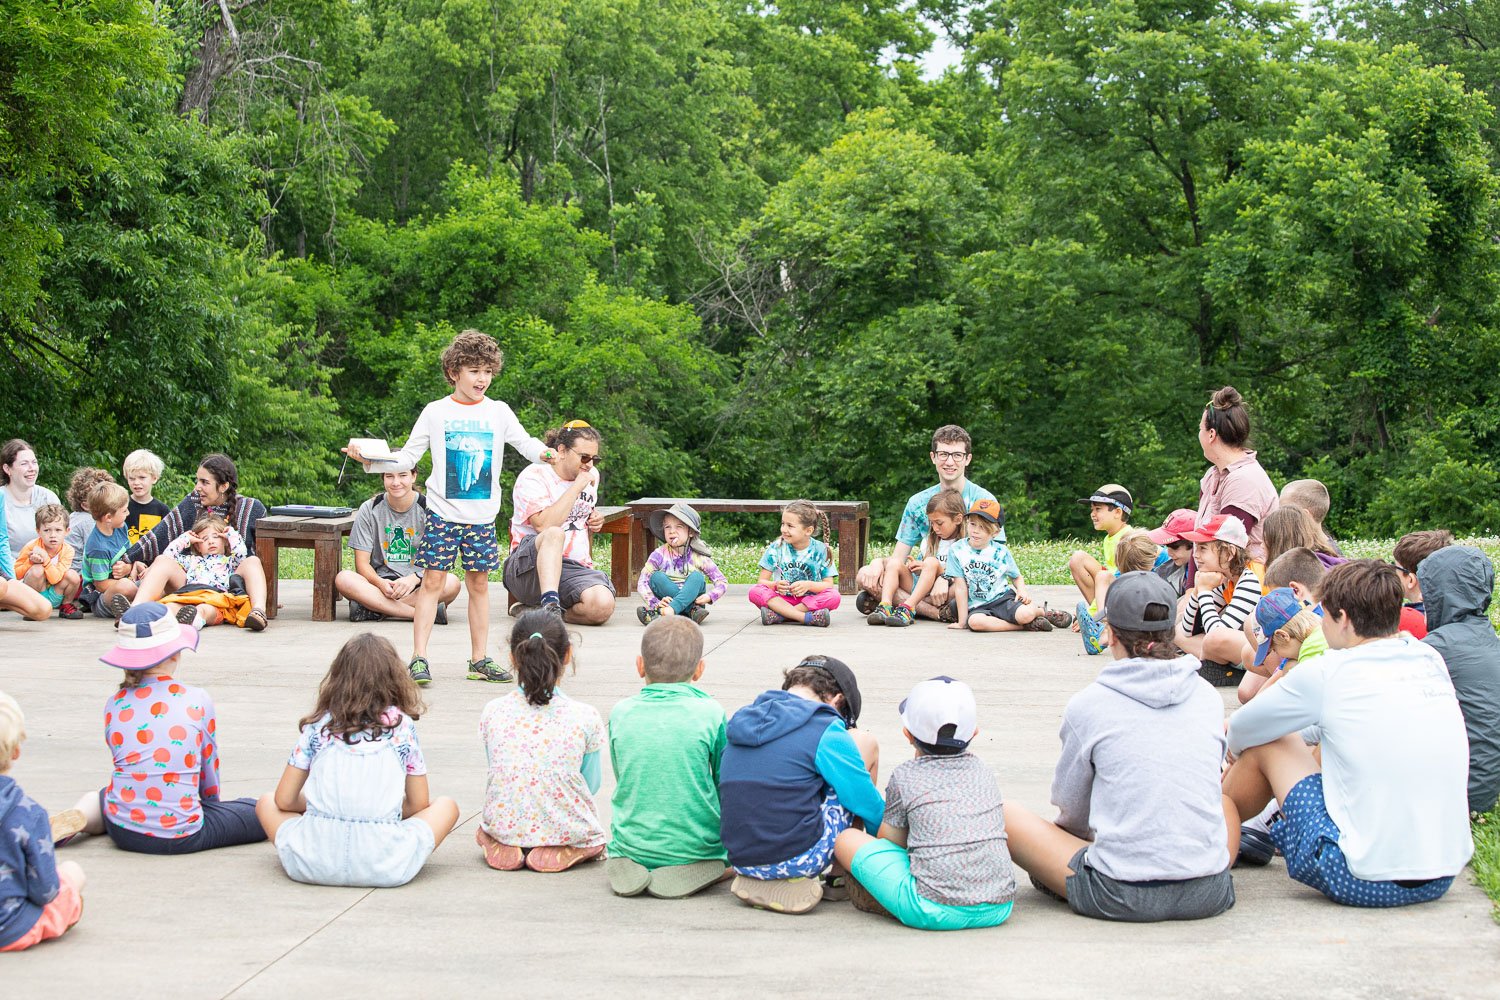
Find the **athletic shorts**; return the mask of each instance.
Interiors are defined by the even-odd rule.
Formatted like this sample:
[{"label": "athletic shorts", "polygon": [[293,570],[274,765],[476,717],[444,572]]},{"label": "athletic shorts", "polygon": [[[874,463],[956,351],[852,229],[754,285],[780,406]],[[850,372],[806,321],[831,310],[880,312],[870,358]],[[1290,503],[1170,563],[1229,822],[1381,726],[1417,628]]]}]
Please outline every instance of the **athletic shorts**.
[{"label": "athletic shorts", "polygon": [[[1089,865],[1088,846],[1078,849],[1068,864],[1074,873],[1066,878],[1066,902],[1075,913],[1092,918],[1129,922],[1148,922],[1201,919],[1218,915],[1235,905],[1233,885],[1229,870],[1212,875],[1182,880],[1123,881],[1111,878]],[[1044,894],[1058,898],[1055,894],[1033,876],[1032,884]]]},{"label": "athletic shorts", "polygon": [[888,911],[906,926],[928,930],[951,930],[997,926],[1007,919],[1013,907],[1012,902],[957,905],[938,903],[919,894],[917,879],[911,874],[909,852],[898,845],[886,840],[876,840],[866,844],[857,851],[850,867],[850,874]]},{"label": "athletic shorts", "polygon": [[983,604],[970,608],[968,612],[970,618],[977,614],[985,614],[1016,624],[1016,613],[1023,603],[1017,598],[1013,590],[1009,590],[1004,594]]},{"label": "athletic shorts", "polygon": [[1444,895],[1453,882],[1452,876],[1416,882],[1374,881],[1361,879],[1351,873],[1339,846],[1340,830],[1327,812],[1321,774],[1312,774],[1298,781],[1288,793],[1279,815],[1269,826],[1269,835],[1285,857],[1288,874],[1295,880],[1316,889],[1335,902],[1356,907],[1395,907],[1434,900]]},{"label": "athletic shorts", "polygon": [[10,944],[0,948],[0,953],[24,950],[42,941],[58,938],[75,924],[81,917],[83,906],[80,890],[63,870],[58,870],[59,889],[53,900],[44,906],[38,919],[27,932]]},{"label": "athletic shorts", "polygon": [[461,559],[464,572],[491,572],[499,567],[501,560],[496,533],[493,524],[472,524],[446,521],[429,511],[423,533],[418,540],[412,559],[413,567],[422,570],[452,571],[456,559]]},{"label": "athletic shorts", "polygon": [[[540,604],[542,594],[536,571],[535,535],[528,535],[506,556],[502,576],[503,584],[514,600],[527,605]],[[558,590],[561,605],[566,609],[578,603],[584,591],[595,586],[604,586],[613,596],[615,592],[609,577],[599,569],[587,567],[575,560],[563,558]]]},{"label": "athletic shorts", "polygon": [[823,829],[817,841],[808,849],[795,857],[783,862],[746,867],[735,866],[735,872],[746,877],[764,880],[816,877],[827,869],[833,856],[834,844],[838,834],[851,826],[851,816],[840,803],[835,792],[830,787],[821,806]]}]

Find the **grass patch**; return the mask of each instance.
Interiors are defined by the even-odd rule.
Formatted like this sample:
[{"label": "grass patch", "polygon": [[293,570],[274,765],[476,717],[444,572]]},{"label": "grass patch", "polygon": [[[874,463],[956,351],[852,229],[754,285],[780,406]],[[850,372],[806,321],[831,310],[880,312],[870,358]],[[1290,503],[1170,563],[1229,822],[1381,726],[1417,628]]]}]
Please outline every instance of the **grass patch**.
[{"label": "grass patch", "polygon": [[1492,901],[1492,918],[1500,924],[1500,805],[1490,812],[1476,817],[1471,824],[1475,850],[1471,865],[1476,881]]}]

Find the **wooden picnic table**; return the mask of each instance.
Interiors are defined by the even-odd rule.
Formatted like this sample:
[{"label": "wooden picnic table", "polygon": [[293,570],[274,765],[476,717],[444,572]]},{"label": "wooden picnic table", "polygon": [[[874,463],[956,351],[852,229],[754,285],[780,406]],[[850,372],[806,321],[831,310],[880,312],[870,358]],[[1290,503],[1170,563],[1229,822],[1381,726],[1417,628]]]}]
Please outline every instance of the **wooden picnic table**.
[{"label": "wooden picnic table", "polygon": [[354,514],[336,518],[265,516],[255,523],[255,553],[263,565],[267,588],[265,613],[269,620],[278,616],[278,554],[280,548],[312,548],[314,552],[313,593],[313,621],[334,621],[336,596],[334,582],[341,565],[342,539],[350,534],[355,518]]},{"label": "wooden picnic table", "polygon": [[[646,518],[653,511],[666,509],[677,503],[686,503],[699,513],[714,512],[777,514],[791,501],[768,499],[642,497],[625,504],[631,521],[629,544],[629,578],[633,585],[654,546],[647,533]],[[854,594],[857,589],[855,577],[866,557],[870,528],[869,505],[863,501],[813,501],[820,511],[826,514],[837,540],[838,587],[841,594]],[[618,576],[618,553],[614,568]]]}]

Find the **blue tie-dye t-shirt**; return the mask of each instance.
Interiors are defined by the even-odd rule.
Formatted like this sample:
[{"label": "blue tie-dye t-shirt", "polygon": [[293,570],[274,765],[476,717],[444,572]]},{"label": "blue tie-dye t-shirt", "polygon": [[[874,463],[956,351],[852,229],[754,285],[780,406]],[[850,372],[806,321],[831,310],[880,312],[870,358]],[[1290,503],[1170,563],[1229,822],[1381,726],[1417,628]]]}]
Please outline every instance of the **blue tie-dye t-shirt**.
[{"label": "blue tie-dye t-shirt", "polygon": [[971,608],[991,601],[1006,594],[1012,587],[1011,581],[1022,575],[1008,547],[995,536],[983,549],[976,550],[967,539],[956,542],[949,551],[946,574],[950,578],[964,578],[968,588],[967,605]]},{"label": "blue tie-dye t-shirt", "polygon": [[835,576],[830,547],[814,538],[804,550],[796,550],[782,539],[769,544],[758,566],[771,571],[773,580],[781,580],[791,583],[802,581],[820,582]]},{"label": "blue tie-dye t-shirt", "polygon": [[[917,548],[930,531],[926,504],[943,488],[938,484],[913,495],[908,501],[903,512],[896,536],[898,543]],[[963,504],[966,511],[979,499],[996,500],[992,493],[970,481],[966,481],[961,493]],[[1002,544],[1006,542],[1006,535],[1003,526],[995,538]]]}]

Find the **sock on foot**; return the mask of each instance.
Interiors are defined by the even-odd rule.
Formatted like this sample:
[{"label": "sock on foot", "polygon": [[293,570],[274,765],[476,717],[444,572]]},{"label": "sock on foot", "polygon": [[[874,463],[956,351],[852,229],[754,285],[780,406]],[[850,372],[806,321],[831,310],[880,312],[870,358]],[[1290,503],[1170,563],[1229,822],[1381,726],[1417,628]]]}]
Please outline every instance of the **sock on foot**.
[{"label": "sock on foot", "polygon": [[560,598],[559,593],[555,590],[550,590],[543,593],[540,600],[540,604],[560,604]]},{"label": "sock on foot", "polygon": [[803,624],[811,624],[813,617],[813,612],[805,612],[803,615]]}]

